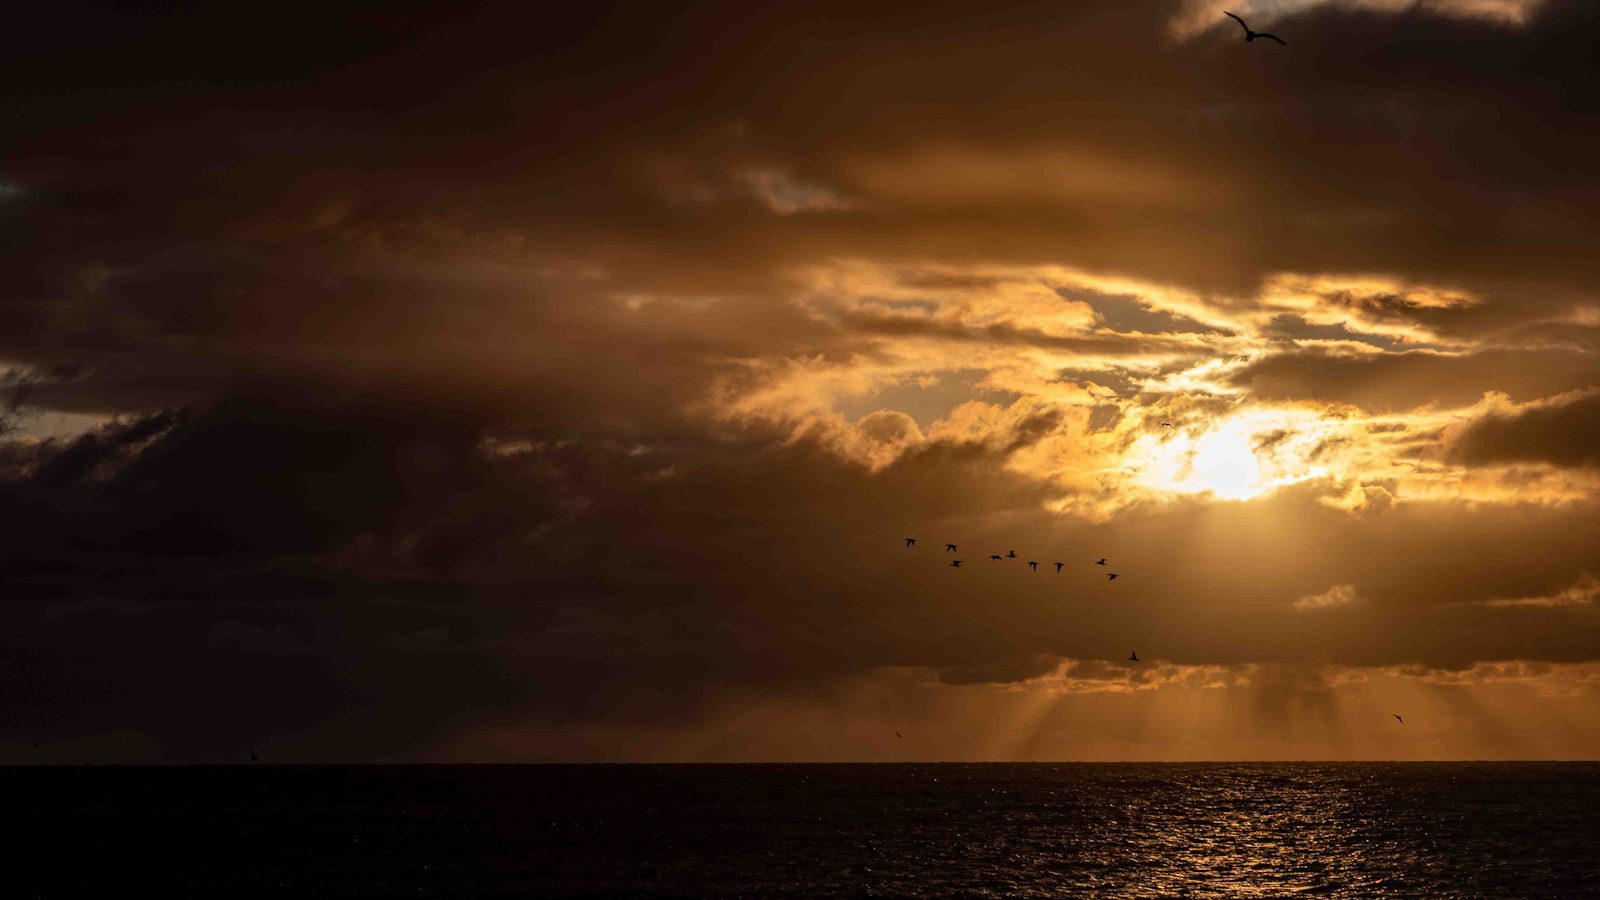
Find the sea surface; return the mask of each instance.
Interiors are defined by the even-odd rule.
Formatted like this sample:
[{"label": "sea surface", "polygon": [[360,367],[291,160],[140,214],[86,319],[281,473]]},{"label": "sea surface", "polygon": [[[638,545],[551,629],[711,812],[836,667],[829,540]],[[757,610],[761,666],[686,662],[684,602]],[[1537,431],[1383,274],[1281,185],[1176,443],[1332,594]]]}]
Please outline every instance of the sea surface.
[{"label": "sea surface", "polygon": [[343,897],[624,896],[850,896],[1321,897],[1600,897],[1600,763],[1287,763],[1283,764],[595,765],[328,767],[45,767],[0,769],[0,788],[10,825],[4,849],[4,897],[205,896]]}]

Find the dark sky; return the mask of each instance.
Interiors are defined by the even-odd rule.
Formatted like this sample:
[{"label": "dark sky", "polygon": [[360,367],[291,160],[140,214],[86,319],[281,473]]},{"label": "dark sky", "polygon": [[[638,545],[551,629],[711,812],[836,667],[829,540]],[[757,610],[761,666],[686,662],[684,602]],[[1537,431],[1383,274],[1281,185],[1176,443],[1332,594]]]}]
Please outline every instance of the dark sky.
[{"label": "dark sky", "polygon": [[[12,13],[0,91],[0,362],[8,399],[0,445],[0,762],[275,760],[1093,759],[1595,757],[1600,734],[1600,6],[1555,0],[993,3],[851,1],[762,4],[36,4]],[[1224,6],[1290,42],[1246,44]],[[1013,547],[1041,570],[986,558]]]}]

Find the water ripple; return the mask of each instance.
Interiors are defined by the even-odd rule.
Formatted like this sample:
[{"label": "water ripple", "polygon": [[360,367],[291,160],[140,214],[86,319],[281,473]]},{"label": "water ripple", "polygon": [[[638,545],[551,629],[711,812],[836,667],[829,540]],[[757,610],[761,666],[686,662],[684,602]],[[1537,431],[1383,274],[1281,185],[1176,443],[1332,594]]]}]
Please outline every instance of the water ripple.
[{"label": "water ripple", "polygon": [[[14,851],[24,896],[69,896],[112,883],[170,885],[191,890],[262,887],[311,895],[479,896],[495,893],[625,896],[971,895],[985,897],[1562,897],[1600,894],[1600,764],[1328,764],[994,765],[349,767],[0,770],[0,783],[14,811],[35,826]],[[29,868],[63,846],[96,848],[96,866]]]}]

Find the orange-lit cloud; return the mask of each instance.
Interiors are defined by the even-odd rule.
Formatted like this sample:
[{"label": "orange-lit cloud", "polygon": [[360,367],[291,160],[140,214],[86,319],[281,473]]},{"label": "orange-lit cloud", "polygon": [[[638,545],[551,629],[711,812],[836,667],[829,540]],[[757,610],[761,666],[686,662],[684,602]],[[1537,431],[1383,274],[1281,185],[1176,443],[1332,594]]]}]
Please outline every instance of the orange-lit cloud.
[{"label": "orange-lit cloud", "polygon": [[[1191,38],[1215,25],[1226,9],[1257,18],[1251,23],[1259,30],[1267,30],[1265,26],[1272,19],[1279,19],[1324,6],[1392,14],[1418,13],[1481,20],[1509,27],[1523,26],[1530,15],[1543,6],[1543,0],[1395,0],[1276,0],[1266,3],[1247,0],[1185,0],[1182,10],[1172,22],[1173,33],[1182,38]],[[1234,23],[1224,20],[1230,32]]]}]

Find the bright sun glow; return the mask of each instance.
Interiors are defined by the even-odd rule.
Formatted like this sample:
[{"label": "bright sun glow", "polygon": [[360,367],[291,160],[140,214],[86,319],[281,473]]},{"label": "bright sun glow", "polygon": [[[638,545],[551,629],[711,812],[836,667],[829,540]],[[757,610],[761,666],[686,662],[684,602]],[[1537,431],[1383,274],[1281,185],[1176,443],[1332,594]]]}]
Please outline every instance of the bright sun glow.
[{"label": "bright sun glow", "polygon": [[1329,474],[1329,467],[1320,458],[1327,442],[1341,426],[1304,411],[1256,409],[1237,414],[1200,429],[1170,430],[1158,435],[1142,435],[1129,449],[1125,463],[1134,470],[1136,482],[1159,491],[1177,493],[1209,493],[1221,499],[1246,500],[1282,486]]},{"label": "bright sun glow", "polygon": [[1262,481],[1260,467],[1246,435],[1232,430],[1206,433],[1196,443],[1189,463],[1195,478],[1219,496],[1231,499],[1245,499],[1256,493]]}]

